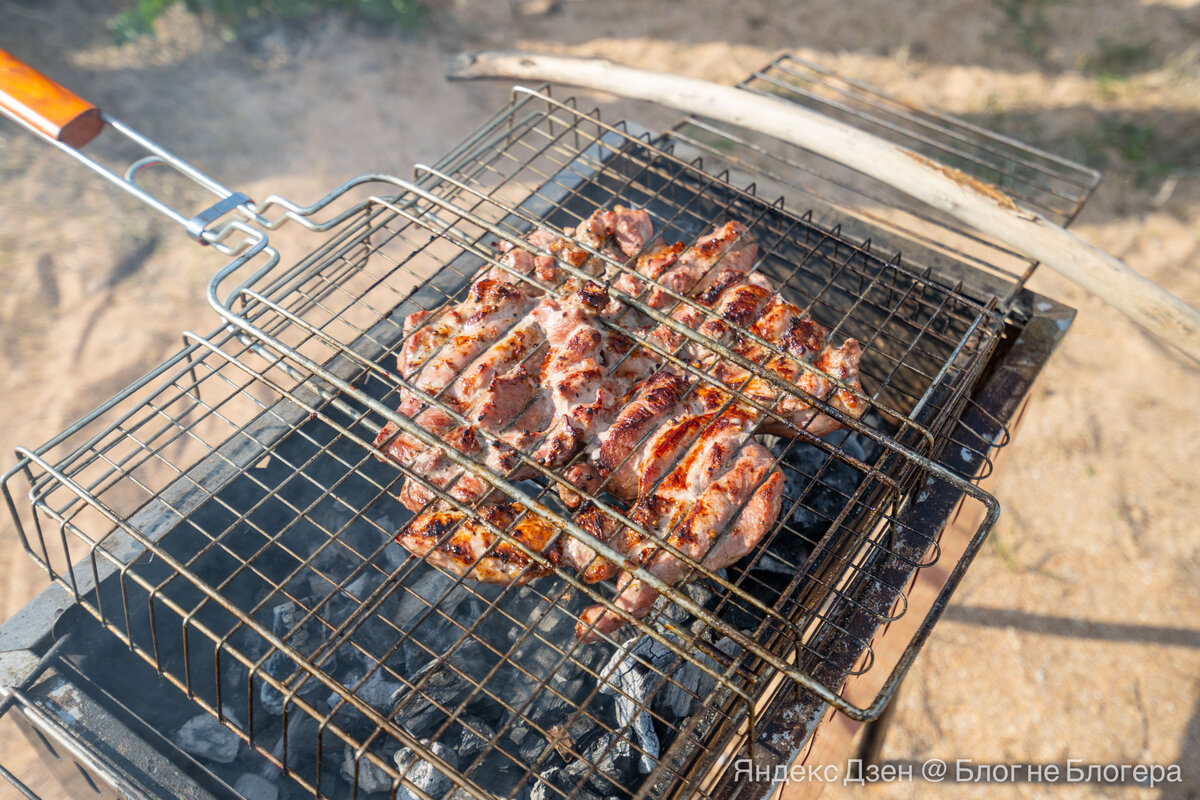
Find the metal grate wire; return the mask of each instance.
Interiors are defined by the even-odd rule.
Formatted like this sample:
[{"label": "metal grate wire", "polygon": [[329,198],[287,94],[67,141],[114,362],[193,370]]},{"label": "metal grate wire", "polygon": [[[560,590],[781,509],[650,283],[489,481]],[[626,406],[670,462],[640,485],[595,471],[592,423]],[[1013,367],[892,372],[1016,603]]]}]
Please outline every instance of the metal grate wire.
[{"label": "metal grate wire", "polygon": [[[870,633],[846,620],[867,617],[877,627],[903,615],[905,582],[876,569],[881,560],[915,569],[938,560],[937,534],[918,525],[921,487],[948,486],[989,507],[980,536],[994,519],[994,500],[936,462],[1003,328],[991,304],[846,236],[676,152],[674,137],[656,137],[541,94],[520,91],[507,108],[412,184],[376,175],[346,185],[305,212],[281,200],[286,215],[324,212],[364,186],[376,192],[319,224],[320,244],[293,261],[262,240],[219,273],[209,293],[230,327],[188,339],[179,354],[75,427],[24,458],[5,478],[5,495],[30,553],[118,638],[274,764],[306,796],[359,796],[383,782],[392,796],[560,797],[680,795],[738,737],[752,743],[756,705],[779,675],[860,717],[879,712],[904,666],[866,708],[839,698],[840,677],[872,668]],[[693,584],[670,589],[651,615],[626,627],[618,640],[583,646],[571,633],[584,604],[612,602],[614,586],[584,584],[563,570],[523,586],[489,587],[444,574],[390,542],[409,514],[395,498],[402,481],[424,478],[373,457],[371,441],[387,421],[420,431],[393,411],[403,379],[390,372],[408,314],[456,300],[501,239],[517,243],[533,223],[561,230],[618,201],[648,209],[658,234],[690,241],[724,219],[744,221],[762,250],[756,267],[839,339],[853,335],[865,344],[862,373],[869,413],[842,435],[775,442],[774,452],[788,479],[781,518],[755,553],[720,575],[693,563]],[[568,531],[574,523],[553,501],[553,474],[514,486],[504,475],[484,474],[488,481]],[[628,669],[652,675],[637,694],[613,676]],[[35,513],[24,518],[14,499],[21,475]],[[606,512],[624,520],[622,508],[595,497]],[[879,602],[864,602],[863,585],[875,587]],[[446,778],[441,784],[423,777],[426,765]]]},{"label": "metal grate wire", "polygon": [[[784,194],[798,193],[821,219],[836,220],[855,235],[873,240],[877,249],[905,253],[905,259],[928,266],[947,283],[961,281],[975,298],[994,297],[1006,311],[1038,266],[988,236],[967,228],[950,216],[917,201],[873,178],[799,148],[752,132],[692,116],[674,127],[670,135],[710,162],[772,182],[772,189]],[[952,116],[916,106],[869,85],[787,54],[740,82],[743,88],[805,107],[881,137],[1000,189],[1020,206],[1034,210],[1060,225],[1070,225],[1100,181],[1099,172]]]}]

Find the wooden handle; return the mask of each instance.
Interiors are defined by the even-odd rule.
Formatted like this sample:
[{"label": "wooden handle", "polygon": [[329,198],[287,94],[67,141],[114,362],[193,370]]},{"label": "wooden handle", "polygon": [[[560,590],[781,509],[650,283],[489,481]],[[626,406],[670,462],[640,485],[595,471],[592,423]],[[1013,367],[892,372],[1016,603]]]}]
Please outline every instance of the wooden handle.
[{"label": "wooden handle", "polygon": [[801,107],[740,89],[677,76],[620,66],[604,60],[571,58],[525,53],[487,52],[460,56],[450,70],[450,78],[494,77],[563,83],[653,102],[757,131],[804,148],[876,178],[955,217],[1067,277],[1122,313],[1153,335],[1200,363],[1200,312],[1114,258],[1038,214],[1020,207],[996,188],[863,131]]},{"label": "wooden handle", "polygon": [[98,135],[104,125],[99,109],[4,51],[0,50],[0,111],[30,125],[42,134],[75,148],[81,148]]}]

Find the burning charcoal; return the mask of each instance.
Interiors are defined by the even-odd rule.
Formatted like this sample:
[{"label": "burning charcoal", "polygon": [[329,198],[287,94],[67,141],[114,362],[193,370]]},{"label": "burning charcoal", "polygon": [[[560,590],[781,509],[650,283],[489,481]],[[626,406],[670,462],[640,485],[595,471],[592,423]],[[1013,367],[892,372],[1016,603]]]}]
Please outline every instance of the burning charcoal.
[{"label": "burning charcoal", "polygon": [[[699,662],[718,675],[724,673],[724,667],[714,659],[699,650],[692,650],[688,660],[681,661],[654,698],[651,707],[664,718],[673,719],[676,724],[697,711],[704,699],[712,692],[717,680],[694,662]],[[732,659],[742,650],[740,646],[727,637],[722,637],[716,644],[716,648]]]},{"label": "burning charcoal", "polygon": [[[516,745],[514,749],[521,760],[528,763],[534,762],[541,756],[547,745],[547,741],[529,725],[517,724],[509,732],[510,737]],[[510,749],[507,745],[502,745],[506,751]]]},{"label": "burning charcoal", "polygon": [[[462,637],[462,629],[449,621],[468,626],[483,611],[473,593],[480,587],[468,588],[461,584],[455,585],[449,577],[437,570],[429,569],[418,576],[405,582],[405,588],[395,591],[396,609],[390,618],[397,627],[408,635],[401,645],[407,673],[414,673],[425,667],[436,655],[445,653]],[[470,663],[464,659],[461,663]]]},{"label": "burning charcoal", "polygon": [[285,737],[281,737],[271,752],[278,760],[284,756],[284,738],[286,738],[287,768],[308,781],[316,780],[315,768],[318,744],[322,752],[322,760],[327,770],[331,767],[336,771],[343,741],[327,729],[323,729],[317,719],[305,713],[290,708]]},{"label": "burning charcoal", "polygon": [[396,719],[415,736],[422,737],[430,734],[446,720],[445,708],[454,709],[472,689],[473,685],[456,672],[444,665],[432,668],[432,673],[422,682],[424,676],[419,674],[410,679],[420,687],[415,691],[409,690],[395,711]]},{"label": "burning charcoal", "polygon": [[253,774],[244,774],[235,782],[234,789],[235,793],[246,800],[277,800],[279,793],[279,788],[275,783],[259,775]]},{"label": "burning charcoal", "polygon": [[[659,741],[650,716],[645,710],[638,710],[639,705],[648,704],[652,690],[659,679],[658,672],[677,657],[655,640],[647,636],[642,636],[616,651],[601,672],[600,692],[614,697],[618,728],[630,726],[626,736],[636,739],[642,751],[639,758],[639,769],[644,773],[650,773],[659,754]],[[623,736],[612,749],[623,754],[630,753],[630,741]]]},{"label": "burning charcoal", "polygon": [[[314,617],[296,629],[305,612],[294,603],[289,601],[273,608],[272,633],[281,638],[291,635],[286,641],[303,655],[309,655],[319,647],[322,641],[324,628],[318,620]],[[265,672],[280,681],[286,680],[297,668],[293,660],[282,651],[274,651],[265,662]],[[283,693],[266,683],[261,683],[259,695],[265,709],[273,714],[281,714],[284,700]],[[329,672],[336,669],[336,653],[323,662],[322,668]],[[314,691],[320,685],[313,681],[306,681],[303,692]]]},{"label": "burning charcoal", "polygon": [[[577,719],[568,726],[563,722],[551,725],[545,729],[545,733],[528,737],[519,749],[520,756],[525,762],[532,763],[541,758],[547,746],[566,764],[575,760],[577,743],[585,739],[596,728],[593,720]],[[550,718],[564,719],[564,715],[559,716]],[[550,755],[551,760],[556,756]]]},{"label": "burning charcoal", "polygon": [[[785,503],[800,498],[800,504],[792,513],[790,523],[802,536],[786,534],[775,537],[770,549],[779,549],[784,569],[790,562],[790,573],[808,556],[811,547],[803,538],[814,539],[824,533],[836,516],[840,513],[863,478],[862,472],[816,446],[791,446],[783,458],[785,478]],[[824,441],[869,464],[876,445],[864,444],[862,436],[846,431],[840,431],[826,437]],[[765,559],[760,559],[759,568],[771,569],[773,565]]]},{"label": "burning charcoal", "polygon": [[[328,591],[323,595],[317,595],[320,599],[315,601],[316,615],[320,617],[332,628],[336,628],[345,623],[358,607],[358,602],[344,593],[336,593]],[[331,634],[333,630],[327,629],[327,634]]]},{"label": "burning charcoal", "polygon": [[[673,718],[677,721],[691,714],[711,691],[715,683],[715,679],[690,660],[680,662],[654,698],[653,707],[666,718]],[[722,669],[717,662],[699,650],[692,650],[689,658],[702,663],[715,673],[720,674]]]},{"label": "burning charcoal", "polygon": [[283,585],[282,590],[286,596],[295,597],[324,597],[328,595],[334,590],[335,586],[327,576],[335,573],[328,573],[322,574],[310,566],[301,566],[298,572]]},{"label": "burning charcoal", "polygon": [[563,794],[558,790],[552,787],[558,786],[558,779],[562,770],[558,766],[542,771],[532,784],[530,792],[530,800],[562,800]]},{"label": "burning charcoal", "polygon": [[[733,627],[739,630],[754,630],[761,622],[764,614],[746,600],[736,597],[730,597],[724,604],[719,606],[718,616]],[[756,596],[761,600],[766,598],[768,607],[774,599],[774,595],[767,598],[762,597],[765,588],[756,584],[751,584],[748,588],[752,590],[752,596]],[[719,635],[719,631],[713,630],[714,636]]]},{"label": "burning charcoal", "polygon": [[580,674],[569,677],[568,668],[556,673],[552,679],[552,683],[557,691],[567,698],[572,704],[581,699],[587,687],[584,676]]},{"label": "burning charcoal", "polygon": [[345,642],[337,650],[337,666],[345,670],[347,674],[356,673],[360,676],[373,668],[382,661],[396,674],[403,675],[413,671],[408,668],[406,655],[402,643],[397,641],[396,630],[387,622],[375,614],[356,622]]},{"label": "burning charcoal", "polygon": [[[407,559],[411,557],[407,550],[394,542],[385,546],[380,557],[381,565],[387,570],[389,574],[395,572]],[[385,530],[398,530],[400,526],[393,525],[387,521],[387,527],[384,527]]]},{"label": "burning charcoal", "polygon": [[[393,777],[364,755],[357,762],[357,784],[359,793],[390,792],[393,782]],[[344,755],[341,770],[341,776],[353,785],[355,781],[355,749],[346,743],[344,750]]]},{"label": "burning charcoal", "polygon": [[[405,688],[402,684],[389,680],[383,670],[376,670],[359,686],[363,673],[352,674],[343,681],[345,686],[361,699],[383,714],[389,713],[394,707],[398,698]],[[342,696],[337,692],[330,692],[327,702],[331,709],[342,703]]]},{"label": "burning charcoal", "polygon": [[344,591],[357,601],[361,602],[366,600],[376,590],[382,585],[385,576],[373,569],[367,569],[346,587]]},{"label": "burning charcoal", "polygon": [[586,783],[575,792],[575,787],[586,770],[585,762],[577,762],[582,766],[570,773],[565,769],[554,767],[543,771],[532,785],[529,796],[531,800],[563,800],[567,797],[577,800],[614,800],[625,795],[615,791],[608,795],[598,794],[592,791],[590,782]]},{"label": "burning charcoal", "polygon": [[[630,755],[627,746],[622,749],[623,739],[606,732],[592,740],[585,750],[584,757],[573,762],[562,770],[561,776],[567,787],[574,787],[583,776],[587,778],[579,797],[606,798],[625,794],[621,787],[634,785],[634,760]],[[638,769],[642,766],[639,762]]]},{"label": "burning charcoal", "polygon": [[495,737],[496,733],[495,727],[478,717],[471,716],[463,719],[464,727],[462,731],[460,743],[457,750],[459,756],[465,762],[484,750]]},{"label": "burning charcoal", "polygon": [[338,549],[344,552],[347,548],[353,553],[348,556],[352,561],[359,562],[368,558],[381,549],[385,542],[390,540],[391,536],[382,531],[394,531],[396,528],[379,528],[368,522],[357,520],[347,525],[346,524],[356,512],[339,501],[329,514],[325,523],[332,532],[334,523],[347,526],[336,537],[343,547]]},{"label": "burning charcoal", "polygon": [[[696,580],[686,583],[680,587],[688,596],[694,602],[702,608],[710,608],[716,598],[706,580]],[[678,623],[685,623],[692,619],[692,614],[677,604],[668,600],[664,597],[662,601],[664,605],[664,613],[670,619]]]},{"label": "burning charcoal", "polygon": [[300,622],[307,612],[298,607],[296,603],[289,601],[274,607],[273,612],[272,633],[280,638],[289,637],[288,642],[295,649],[303,653],[307,653],[319,646],[321,639],[320,624],[315,616],[301,626]]},{"label": "burning charcoal", "polygon": [[[367,569],[340,591],[330,594],[318,612],[331,625],[340,626],[360,610],[361,606],[383,584],[384,576],[374,569]],[[398,603],[393,592],[386,597],[367,619],[359,619],[355,624],[355,633],[360,638],[365,638],[378,647],[369,651],[373,653],[387,652],[395,638],[394,631],[378,616],[389,617],[395,612]],[[389,629],[391,633],[384,639],[380,638],[376,630],[381,627]],[[373,627],[371,621],[376,623]]]},{"label": "burning charcoal", "polygon": [[553,604],[543,601],[535,616],[530,618],[531,624],[536,624],[539,634],[546,640],[552,642],[560,642],[566,640],[573,636],[575,626],[578,616],[578,608],[573,614],[570,605],[561,602]]},{"label": "burning charcoal", "polygon": [[[660,744],[649,713],[645,710],[638,711],[637,706],[644,704],[665,719],[677,721],[693,713],[715,684],[715,679],[701,668],[699,663],[719,674],[722,670],[718,662],[695,648],[688,648],[675,635],[667,633],[667,637],[690,653],[687,659],[681,658],[657,640],[643,636],[615,653],[601,672],[602,680],[600,691],[614,697],[618,727],[631,725],[629,734],[645,752],[639,755],[638,768],[643,773],[650,773],[659,754]],[[631,749],[629,740],[620,738],[612,750],[627,755]],[[727,647],[735,645],[727,639],[723,639]]]},{"label": "burning charcoal", "polygon": [[176,735],[175,740],[181,749],[194,756],[219,763],[231,763],[237,756],[241,742],[238,736],[214,717],[208,714],[200,714],[184,724]]},{"label": "burning charcoal", "polygon": [[[394,756],[394,760],[400,771],[401,777],[410,782],[433,798],[439,798],[448,793],[452,786],[451,780],[431,763],[419,757],[410,749],[406,747],[399,750]],[[451,768],[458,769],[458,758],[452,750],[440,742],[435,742],[428,746],[432,752],[447,763]],[[406,786],[402,785],[396,800],[419,800]]]},{"label": "burning charcoal", "polygon": [[388,679],[383,670],[375,670],[364,683],[355,690],[356,695],[368,703],[374,708],[384,713],[390,712],[404,688],[402,684]]},{"label": "burning charcoal", "polygon": [[[692,581],[675,588],[682,591],[696,604],[738,629],[754,629],[761,620],[760,614],[746,603],[733,596],[723,603],[720,602],[724,592],[718,589],[714,582],[706,578]],[[658,607],[667,618],[682,625],[688,625],[693,634],[700,635],[709,624],[703,618],[694,618],[688,611],[665,597],[658,599]],[[730,580],[725,571],[721,570],[716,573],[721,577]],[[737,578],[731,579],[736,582]]]},{"label": "burning charcoal", "polygon": [[592,792],[588,782],[576,789],[583,776],[590,770],[588,764],[583,761],[577,761],[568,768],[553,767],[542,771],[538,778],[532,785],[530,792],[530,800],[561,800],[565,797],[570,797],[574,800],[602,800],[602,796]]},{"label": "burning charcoal", "polygon": [[[532,738],[530,735],[533,731],[532,727],[522,719],[517,719],[511,726],[506,735],[511,742],[519,746],[528,738],[537,739],[536,733]],[[540,753],[540,746],[538,751]]]},{"label": "burning charcoal", "polygon": [[470,592],[462,585],[454,586],[451,578],[444,573],[434,569],[428,569],[417,577],[404,581],[404,588],[397,591],[399,606],[392,618],[394,623],[402,630],[409,631],[423,619],[438,618],[439,612],[430,610],[434,605],[447,616],[454,617],[457,607],[469,598]]},{"label": "burning charcoal", "polygon": [[[718,599],[717,594],[707,579],[699,579],[682,584],[676,588],[686,594],[688,598],[702,608],[711,611],[715,608]],[[661,596],[657,602],[657,606],[668,619],[680,624],[685,624],[690,621],[695,620],[692,626],[696,633],[706,624],[702,619],[696,618],[688,611],[665,596]]]}]

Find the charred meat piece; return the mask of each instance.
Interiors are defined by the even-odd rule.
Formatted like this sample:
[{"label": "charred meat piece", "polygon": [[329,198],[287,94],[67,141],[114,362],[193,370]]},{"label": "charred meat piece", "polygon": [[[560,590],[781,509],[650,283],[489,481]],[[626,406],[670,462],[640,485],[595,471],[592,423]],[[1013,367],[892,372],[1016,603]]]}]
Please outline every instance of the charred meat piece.
[{"label": "charred meat piece", "polygon": [[653,237],[653,225],[648,213],[640,209],[631,209],[618,204],[614,209],[612,221],[613,225],[613,234],[622,253],[628,257],[638,256]]},{"label": "charred meat piece", "polygon": [[622,392],[613,380],[608,367],[609,359],[604,349],[605,338],[595,321],[596,314],[608,304],[608,295],[602,287],[589,283],[565,301],[546,297],[530,315],[540,326],[548,345],[548,351],[542,366],[542,379],[553,406],[554,418],[542,444],[532,453],[535,459],[550,468],[561,466],[581,448],[585,439],[594,434],[596,427],[610,417]]},{"label": "charred meat piece", "polygon": [[[402,375],[467,420],[465,426],[412,392],[402,392],[400,411],[445,443],[432,449],[386,425],[376,443],[421,478],[407,480],[400,499],[419,514],[396,538],[406,549],[455,574],[493,583],[523,582],[548,571],[511,544],[495,537],[485,522],[502,529],[555,566],[573,567],[589,582],[619,576],[615,607],[588,608],[577,631],[588,642],[621,626],[625,614],[638,619],[647,613],[659,593],[630,571],[640,566],[668,585],[689,579],[688,558],[711,570],[730,565],[755,548],[778,518],[784,480],[769,451],[753,437],[761,433],[824,435],[841,423],[814,407],[813,396],[855,419],[865,411],[858,375],[861,346],[852,338],[833,348],[826,328],[780,296],[771,281],[752,270],[758,254],[743,223],[729,221],[686,246],[656,239],[646,211],[619,207],[598,210],[562,237],[537,227],[519,244],[500,245],[502,264],[481,270],[463,302],[408,317],[398,365]],[[452,461],[453,451],[514,480],[531,476],[517,450],[550,469],[560,470],[560,492],[580,528],[622,554],[624,570],[600,557],[590,545],[545,523]],[[698,342],[667,325],[658,325],[611,298],[599,281],[662,311],[706,340]],[[587,499],[603,491],[627,504],[634,527],[622,526]],[[467,515],[436,501],[430,485],[475,508]],[[761,377],[727,356],[727,351],[759,365],[773,377]],[[734,389],[777,416],[735,400]],[[564,272],[564,262],[594,278],[591,282]],[[646,337],[651,347],[641,345],[621,331]],[[692,298],[693,303],[678,303],[666,290]],[[557,288],[548,293],[522,276]],[[670,362],[650,347],[674,354]],[[780,386],[797,386],[798,396]]]},{"label": "charred meat piece", "polygon": [[[529,476],[528,469],[521,469],[515,451],[528,449],[541,438],[539,432],[547,427],[551,416],[549,403],[537,383],[525,370],[524,364],[492,380],[487,389],[466,416],[477,421],[478,426],[457,426],[442,435],[442,439],[460,452],[496,472],[516,481]],[[455,464],[442,448],[425,448],[407,464],[416,472],[463,503],[470,503],[489,496],[490,487],[486,482]],[[402,488],[400,498],[408,509],[417,511],[434,499],[434,493],[421,482],[409,479]],[[496,502],[504,501],[504,495],[491,494]]]},{"label": "charred meat piece", "polygon": [[[702,292],[715,276],[714,269],[718,266],[746,272],[752,267],[757,257],[757,246],[748,240],[748,231],[742,223],[730,221],[714,231],[698,238],[694,244],[681,253],[676,261],[658,277],[658,281],[665,287],[679,294]],[[665,308],[677,302],[659,287],[653,287],[644,301],[653,308]]]},{"label": "charred meat piece", "polygon": [[[543,341],[533,322],[521,316],[505,333],[498,326],[513,319],[524,303],[509,299],[515,306],[503,312],[495,309],[474,332],[467,325],[460,334],[447,338],[441,349],[429,355],[421,368],[407,372],[411,338],[398,359],[398,368],[417,385],[486,431],[508,432],[518,416],[526,416],[525,425],[531,424],[527,407],[540,394],[536,383],[523,366]],[[416,438],[400,431],[394,423],[386,424],[374,441],[386,456],[417,471],[441,488],[453,485],[452,494],[463,501],[475,500],[488,490],[483,480],[467,475],[439,449],[427,447]],[[473,426],[462,426],[442,409],[426,405],[415,392],[402,391],[399,411],[465,455],[493,466],[512,458],[504,442],[516,447],[528,443],[522,438],[480,436]],[[417,511],[433,498],[427,487],[409,480],[401,492],[402,503]],[[444,315],[458,319],[474,300],[470,292],[466,301]],[[474,352],[478,357],[451,374],[448,365],[460,362]],[[425,370],[433,371],[437,378],[452,376],[449,385],[438,386]],[[504,333],[484,350],[484,337]],[[519,291],[503,296],[523,300],[525,295]],[[453,355],[444,351],[456,346],[464,349]],[[489,284],[491,279],[485,278],[472,287]]]},{"label": "charred meat piece", "polygon": [[771,380],[757,376],[732,361],[712,354],[697,361],[715,380],[739,391],[784,419],[769,416],[762,421],[761,432],[794,437],[799,430],[814,436],[823,436],[841,428],[842,423],[819,410],[805,395],[818,398],[854,419],[860,418],[865,410],[858,370],[862,347],[855,339],[848,339],[835,349],[827,340],[829,331],[791,303],[776,297],[770,300],[747,330],[785,352],[781,355],[745,337],[729,344],[733,350],[799,390],[799,396],[779,389]]},{"label": "charred meat piece", "polygon": [[[748,554],[773,527],[780,510],[784,479],[769,450],[751,438],[756,418],[734,407],[719,414],[689,415],[667,423],[651,438],[641,459],[642,476],[639,497],[629,517],[652,535],[647,537],[629,527],[619,531],[611,541],[625,557],[625,563],[639,566],[669,585],[686,580],[691,570],[687,564],[660,544],[664,542],[711,571],[726,567]],[[636,619],[646,616],[658,595],[658,590],[626,571],[621,575],[613,605]],[[575,631],[583,641],[590,642],[623,626],[625,618],[604,604],[586,608]]]},{"label": "charred meat piece", "polygon": [[[396,541],[411,553],[450,573],[487,583],[520,585],[533,578],[549,574],[551,569],[536,562],[519,547],[494,534],[488,524],[507,533],[530,550],[545,556],[552,566],[562,564],[576,569],[587,583],[604,580],[616,574],[616,567],[606,560],[597,556],[586,544],[561,534],[560,529],[529,513],[519,504],[511,502],[481,506],[469,515],[440,503],[413,518],[396,536]],[[593,507],[588,507],[575,516],[578,524],[591,535],[606,540],[616,527]]]},{"label": "charred meat piece", "polygon": [[471,285],[464,301],[425,318],[430,312],[418,312],[422,319],[405,321],[413,330],[398,358],[398,366],[403,376],[410,379],[419,388],[430,393],[438,392],[451,383],[459,373],[496,341],[506,331],[525,316],[538,300],[539,293],[527,285],[484,277]]},{"label": "charred meat piece", "polygon": [[[463,454],[507,474],[517,463],[513,448],[527,450],[542,439],[537,457],[550,466],[561,464],[578,450],[592,426],[608,419],[617,397],[654,368],[644,360],[620,358],[633,347],[625,337],[611,332],[601,333],[590,320],[609,300],[595,284],[580,287],[564,302],[544,297],[539,287],[520,281],[520,276],[533,274],[548,284],[559,280],[555,258],[565,258],[579,267],[593,257],[570,241],[538,227],[525,238],[539,253],[506,242],[499,247],[504,266],[481,269],[462,303],[411,315],[405,321],[406,342],[398,358],[399,373],[467,418],[470,426],[459,426],[451,415],[424,403],[415,392],[402,391],[399,411]],[[461,501],[469,502],[487,494],[486,484],[454,464],[444,449],[427,448],[389,422],[374,441],[385,455],[411,468]],[[653,231],[647,213],[619,206],[614,210],[599,209],[579,226],[577,236],[591,248],[632,254],[641,250]],[[419,510],[434,497],[428,486],[409,480],[399,496],[408,508]],[[546,349],[545,361],[532,376],[525,365],[537,347]],[[541,370],[549,368],[556,390],[545,390]],[[611,380],[606,377],[608,365],[622,365]]]},{"label": "charred meat piece", "polygon": [[610,426],[599,434],[589,454],[599,476],[607,476],[606,490],[629,503],[636,498],[640,481],[640,459],[636,455],[645,437],[667,418],[676,412],[689,382],[685,377],[669,371],[661,371],[648,378],[638,389],[635,395],[620,411]]},{"label": "charred meat piece", "polygon": [[[740,333],[751,325],[760,311],[768,304],[776,290],[769,280],[759,274],[726,267],[717,273],[706,288],[695,296],[696,304],[712,308],[711,315],[692,305],[681,303],[671,314],[672,319],[725,346],[738,345]],[[682,333],[664,324],[649,332],[646,336],[669,352],[675,353],[698,366],[707,366],[718,356],[715,352],[690,340]]]},{"label": "charred meat piece", "polygon": [[439,504],[414,518],[396,535],[396,541],[409,552],[455,575],[466,576],[484,583],[521,584],[550,571],[535,562],[518,547],[495,536],[484,523],[509,532],[512,537],[535,552],[544,554],[555,564],[558,560],[558,529],[531,515],[521,516],[522,507],[514,503],[483,505],[470,515],[466,515],[452,508]]}]

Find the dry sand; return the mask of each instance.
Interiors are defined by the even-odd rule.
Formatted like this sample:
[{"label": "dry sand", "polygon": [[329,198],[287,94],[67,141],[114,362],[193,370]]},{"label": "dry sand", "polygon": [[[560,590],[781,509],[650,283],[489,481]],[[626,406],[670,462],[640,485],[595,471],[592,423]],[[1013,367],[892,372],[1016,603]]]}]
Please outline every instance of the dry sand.
[{"label": "dry sand", "polygon": [[[287,29],[257,31],[250,42],[226,44],[176,8],[161,21],[156,38],[114,48],[103,25],[117,4],[0,0],[0,46],[29,61],[231,185],[257,198],[273,191],[308,202],[351,175],[374,170],[407,174],[412,163],[432,160],[503,102],[508,88],[498,84],[447,84],[440,78],[443,58],[460,47],[513,46],[597,55],[731,83],[785,50],[1074,158],[1103,163],[1110,175],[1075,225],[1078,233],[1195,305],[1200,303],[1200,9],[1191,2],[1046,2],[1006,0],[802,3],[752,0],[736,7],[714,0],[566,2],[547,16],[520,17],[507,4],[445,0],[436,19],[411,39],[370,36],[334,22],[306,35]],[[1004,505],[1003,518],[906,683],[884,757],[901,762],[969,758],[978,763],[1152,763],[1181,765],[1184,782],[1152,788],[1087,784],[935,785],[921,782],[830,789],[830,797],[1199,797],[1200,786],[1200,538],[1196,516],[1200,444],[1200,372],[1062,279],[1042,271],[1032,286],[1079,309],[1079,318],[1035,391],[1034,401],[992,487]],[[0,129],[0,453],[43,441],[176,348],[181,329],[210,330],[217,322],[202,300],[204,285],[221,258],[189,242],[182,232],[8,124]],[[0,620],[18,609],[46,583],[6,522],[0,524]],[[606,113],[661,125],[673,115],[639,105],[616,102]],[[0,744],[4,762],[20,771],[30,766],[19,743]],[[102,141],[97,153],[121,154]]]}]

